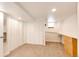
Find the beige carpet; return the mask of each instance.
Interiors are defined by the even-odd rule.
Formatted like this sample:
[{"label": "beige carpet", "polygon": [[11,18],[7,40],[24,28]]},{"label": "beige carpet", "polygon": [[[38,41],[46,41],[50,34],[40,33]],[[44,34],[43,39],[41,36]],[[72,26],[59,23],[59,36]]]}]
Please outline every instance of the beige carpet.
[{"label": "beige carpet", "polygon": [[27,44],[24,45],[16,49],[9,54],[8,57],[65,57],[66,55],[65,56],[63,45],[59,43],[47,43],[46,46],[35,45]]}]

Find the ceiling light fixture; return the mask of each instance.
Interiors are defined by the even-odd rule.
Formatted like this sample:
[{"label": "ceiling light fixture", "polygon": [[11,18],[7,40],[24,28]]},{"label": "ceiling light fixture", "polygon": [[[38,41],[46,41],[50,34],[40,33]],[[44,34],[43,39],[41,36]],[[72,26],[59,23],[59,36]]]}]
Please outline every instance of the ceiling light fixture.
[{"label": "ceiling light fixture", "polygon": [[53,7],[52,12],[56,12],[56,8],[54,8]]}]

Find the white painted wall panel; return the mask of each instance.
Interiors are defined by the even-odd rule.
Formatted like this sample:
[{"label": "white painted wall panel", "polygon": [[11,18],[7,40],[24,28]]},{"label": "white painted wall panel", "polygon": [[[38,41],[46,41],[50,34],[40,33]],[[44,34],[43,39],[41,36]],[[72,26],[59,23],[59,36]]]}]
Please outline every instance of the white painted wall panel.
[{"label": "white painted wall panel", "polygon": [[77,5],[77,18],[78,30],[77,36],[78,40],[77,44],[78,50],[78,58],[79,56],[79,2]]},{"label": "white painted wall panel", "polygon": [[7,38],[9,47],[9,51],[11,51],[19,46],[23,44],[23,30],[22,25],[23,23],[21,21],[15,20],[11,18],[7,18]]}]

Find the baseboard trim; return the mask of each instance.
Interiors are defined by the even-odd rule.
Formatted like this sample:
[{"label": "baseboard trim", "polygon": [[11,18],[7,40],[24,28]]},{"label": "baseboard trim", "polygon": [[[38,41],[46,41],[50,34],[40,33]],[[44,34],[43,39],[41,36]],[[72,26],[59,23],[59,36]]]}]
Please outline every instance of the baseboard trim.
[{"label": "baseboard trim", "polygon": [[0,57],[3,57],[3,51],[0,51]]},{"label": "baseboard trim", "polygon": [[60,43],[62,42],[57,42],[45,41],[45,43]]},{"label": "baseboard trim", "polygon": [[8,53],[5,53],[7,54],[3,56],[6,57],[12,52],[19,47],[20,47],[25,44],[22,44],[17,47],[13,49],[8,51]]},{"label": "baseboard trim", "polygon": [[45,44],[37,44],[29,43],[25,43],[25,46],[27,44],[34,45],[38,45],[45,46]]}]

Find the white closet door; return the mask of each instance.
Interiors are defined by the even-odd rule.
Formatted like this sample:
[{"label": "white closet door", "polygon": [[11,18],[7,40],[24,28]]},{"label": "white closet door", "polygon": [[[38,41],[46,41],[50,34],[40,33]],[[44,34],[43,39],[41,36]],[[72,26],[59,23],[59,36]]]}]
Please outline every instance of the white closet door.
[{"label": "white closet door", "polygon": [[19,21],[8,16],[7,19],[7,38],[8,46],[8,50],[9,52],[20,46],[20,45],[24,44],[23,41],[23,35],[22,32],[23,34],[22,30],[23,32],[22,28],[23,30],[22,25],[22,21]]},{"label": "white closet door", "polygon": [[3,23],[4,19],[3,18],[4,15],[1,11],[0,13],[0,57],[3,56]]}]

